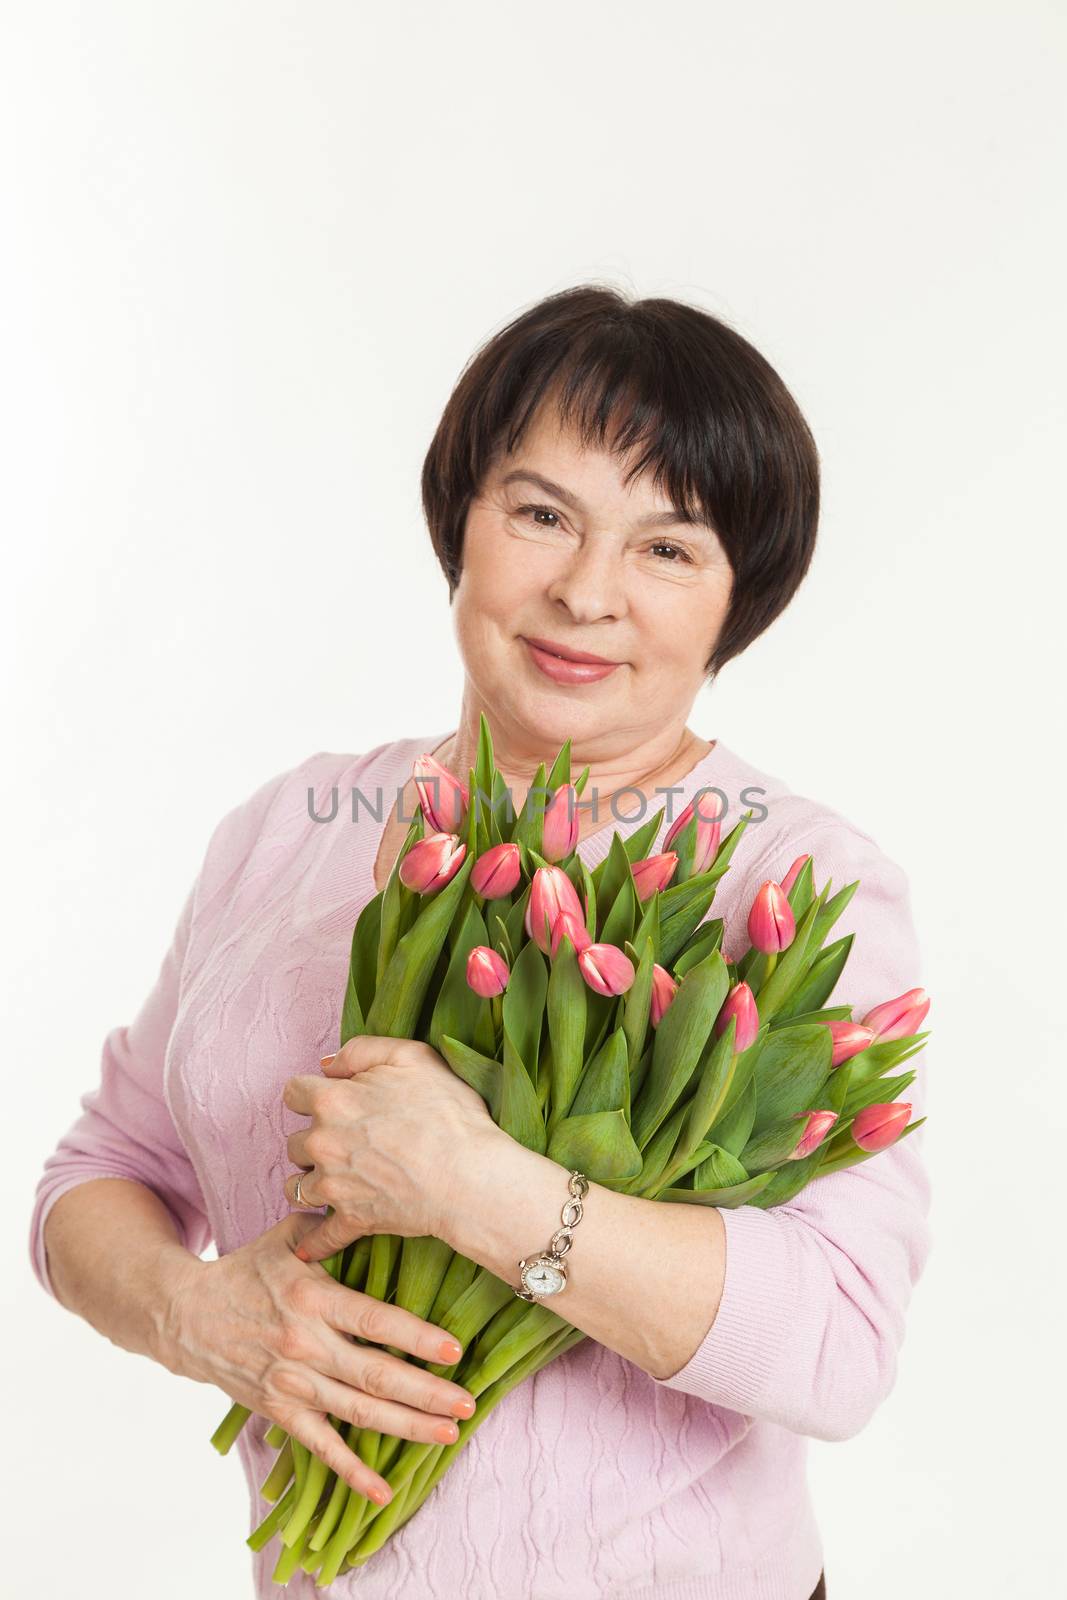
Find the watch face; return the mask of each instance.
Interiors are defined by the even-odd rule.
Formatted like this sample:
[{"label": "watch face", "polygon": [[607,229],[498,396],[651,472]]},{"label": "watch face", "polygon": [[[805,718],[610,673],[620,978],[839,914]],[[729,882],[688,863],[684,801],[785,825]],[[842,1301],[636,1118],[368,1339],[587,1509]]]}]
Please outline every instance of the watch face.
[{"label": "watch face", "polygon": [[523,1283],[532,1292],[540,1296],[557,1293],[565,1287],[566,1280],[562,1269],[543,1259],[536,1259],[526,1265],[522,1275]]}]

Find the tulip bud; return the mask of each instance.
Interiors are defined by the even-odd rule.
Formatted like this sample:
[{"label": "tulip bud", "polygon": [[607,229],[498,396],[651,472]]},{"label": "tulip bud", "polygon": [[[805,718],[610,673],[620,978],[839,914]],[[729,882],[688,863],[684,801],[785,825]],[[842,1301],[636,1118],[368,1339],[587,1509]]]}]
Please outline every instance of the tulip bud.
[{"label": "tulip bud", "polygon": [[427,828],[433,832],[458,832],[463,823],[468,802],[468,788],[429,753],[424,753],[416,757],[413,767],[413,775]]},{"label": "tulip bud", "polygon": [[545,810],[543,824],[542,855],[549,861],[555,863],[572,854],[578,842],[579,822],[577,807],[578,793],[574,785],[567,783],[558,787]]},{"label": "tulip bud", "polygon": [[780,885],[772,880],[763,884],[752,903],[747,922],[747,931],[752,945],[764,954],[779,953],[791,944],[795,935],[795,921],[793,912],[788,900]]},{"label": "tulip bud", "polygon": [[[675,840],[688,825],[695,814],[697,818],[696,831],[696,843],[693,866],[693,874],[698,875],[707,870],[712,863],[718,851],[721,827],[721,797],[713,793],[706,792],[695,797],[685,808],[669,828],[663,842],[663,851],[669,851]],[[715,815],[709,814],[714,806]]]},{"label": "tulip bud", "polygon": [[756,1002],[751,989],[746,982],[741,981],[731,988],[712,1027],[718,1037],[727,1030],[731,1016],[736,1018],[734,1053],[739,1053],[751,1046],[759,1033],[759,1020]]},{"label": "tulip bud", "polygon": [[591,944],[592,940],[585,925],[584,918],[575,916],[572,911],[562,910],[557,916],[552,928],[551,943],[551,956],[556,956],[560,942],[564,935],[568,937],[575,951],[580,952]]},{"label": "tulip bud", "polygon": [[431,834],[413,845],[399,864],[399,878],[405,886],[421,895],[429,895],[444,887],[460,868],[466,853],[466,845],[460,842],[457,835],[440,832]]},{"label": "tulip bud", "polygon": [[566,910],[584,924],[585,912],[573,884],[565,872],[559,866],[551,865],[534,870],[524,920],[525,931],[545,954],[550,954],[551,933],[560,911]]},{"label": "tulip bud", "polygon": [[931,1002],[924,989],[915,988],[896,998],[877,1005],[862,1018],[863,1025],[873,1029],[878,1040],[890,1040],[907,1036],[918,1031],[927,1014]]},{"label": "tulip bud", "polygon": [[823,1140],[829,1128],[837,1121],[838,1113],[832,1110],[819,1110],[796,1113],[795,1117],[804,1117],[808,1119],[807,1126],[798,1144],[790,1153],[788,1159],[795,1160],[802,1159],[811,1153]]},{"label": "tulip bud", "polygon": [[807,853],[800,856],[793,862],[785,876],[781,881],[781,887],[784,893],[788,896],[805,864],[810,858]]},{"label": "tulip bud", "polygon": [[604,996],[618,995],[629,989],[636,977],[634,965],[621,949],[608,943],[591,943],[578,954],[578,965],[584,980],[591,989]]},{"label": "tulip bud", "polygon": [[511,841],[490,847],[480,855],[473,866],[469,880],[474,892],[486,899],[501,898],[510,894],[518,884],[521,874],[521,858],[519,846]]},{"label": "tulip bud", "polygon": [[830,1020],[825,1024],[830,1030],[833,1041],[831,1067],[836,1067],[868,1047],[874,1042],[876,1035],[872,1029],[845,1019]]},{"label": "tulip bud", "polygon": [[509,977],[509,968],[504,958],[488,946],[480,945],[472,948],[467,958],[466,971],[466,983],[475,993],[484,998],[489,998],[504,993]]},{"label": "tulip bud", "polygon": [[654,962],[652,972],[650,1016],[652,1028],[658,1027],[678,988],[677,982],[665,968]]},{"label": "tulip bud", "polygon": [[852,1137],[858,1146],[868,1152],[881,1150],[894,1143],[903,1132],[908,1122],[913,1104],[906,1102],[867,1105],[856,1114],[851,1127]]},{"label": "tulip bud", "polygon": [[674,874],[678,861],[678,855],[671,851],[650,856],[632,864],[632,872],[639,901],[644,902],[655,892],[666,888]]}]

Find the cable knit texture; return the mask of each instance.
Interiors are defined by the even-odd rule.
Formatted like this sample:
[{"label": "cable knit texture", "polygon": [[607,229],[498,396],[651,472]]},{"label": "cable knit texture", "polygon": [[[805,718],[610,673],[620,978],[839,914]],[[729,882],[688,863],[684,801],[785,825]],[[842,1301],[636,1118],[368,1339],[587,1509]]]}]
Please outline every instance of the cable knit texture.
[{"label": "cable knit texture", "polygon": [[[474,1434],[421,1509],[366,1566],[343,1571],[329,1592],[371,1600],[808,1600],[824,1561],[806,1478],[807,1438],[844,1441],[860,1431],[893,1387],[910,1296],[928,1258],[930,1193],[921,1131],[854,1168],[817,1180],[784,1206],[723,1210],[727,1244],[725,1290],[711,1328],[682,1369],[662,1381],[588,1338],[513,1391]],[[247,1243],[286,1215],[287,1137],[307,1122],[281,1104],[282,1083],[335,1048],[354,920],[374,892],[373,867],[386,816],[410,775],[415,754],[441,747],[450,731],[385,743],[359,756],[322,751],[268,781],[217,824],[153,989],[135,1018],[104,1038],[99,1083],[80,1098],[81,1112],[43,1165],[31,1221],[30,1251],[37,1280],[52,1295],[42,1229],[52,1203],[74,1185],[106,1175],[144,1183],[165,1201],[188,1249],[201,1254],[213,1240],[220,1255]],[[604,827],[578,846],[589,868],[604,859],[613,830],[625,836],[671,798],[651,853],[659,850],[671,818],[701,789],[717,789],[728,806],[724,834],[747,809],[755,810],[708,916],[723,917],[727,951],[745,951],[747,907],[762,882],[783,877],[798,854],[813,854],[816,884],[862,882],[830,937],[855,932],[855,944],[830,1004],[851,1003],[854,1016],[923,982],[905,872],[850,820],[748,763],[718,741],[670,797],[659,793],[645,812],[620,821],[603,801]],[[273,1461],[264,1418],[251,1417],[237,1443],[250,1494],[249,1530],[268,1512],[258,1490]],[[273,1596],[277,1538],[252,1558],[256,1595]],[[927,1050],[905,1097],[924,1116]],[[324,1592],[299,1568],[286,1592],[307,1597]]]}]

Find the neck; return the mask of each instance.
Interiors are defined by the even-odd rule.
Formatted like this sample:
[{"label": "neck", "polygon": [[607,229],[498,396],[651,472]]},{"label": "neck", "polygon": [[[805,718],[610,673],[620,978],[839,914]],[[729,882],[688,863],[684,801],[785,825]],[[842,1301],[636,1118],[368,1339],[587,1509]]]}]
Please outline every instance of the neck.
[{"label": "neck", "polygon": [[[669,799],[653,792],[677,783],[712,747],[683,723],[675,721],[644,736],[623,729],[592,742],[572,743],[570,765],[572,782],[588,766],[589,776],[581,798],[580,837],[641,809],[641,797],[652,811]],[[548,772],[560,746],[548,749],[525,729],[510,727],[485,712],[493,742],[494,762],[508,788],[515,811],[519,813],[542,760]],[[477,755],[480,708],[468,708],[466,701],[458,728],[435,753],[438,760],[465,784]],[[625,790],[620,806],[612,810],[612,797]],[[676,796],[672,812],[677,815]]]}]

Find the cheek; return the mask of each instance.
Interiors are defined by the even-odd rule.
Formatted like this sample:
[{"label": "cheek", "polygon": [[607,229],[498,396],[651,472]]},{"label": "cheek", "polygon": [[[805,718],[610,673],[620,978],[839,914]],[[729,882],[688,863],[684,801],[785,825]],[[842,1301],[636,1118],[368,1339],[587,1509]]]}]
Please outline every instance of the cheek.
[{"label": "cheek", "polygon": [[717,636],[728,609],[728,590],[719,582],[698,589],[682,590],[681,585],[671,593],[657,596],[654,605],[646,608],[647,626],[659,643],[659,654],[662,661],[682,669],[702,670],[708,642]]}]

